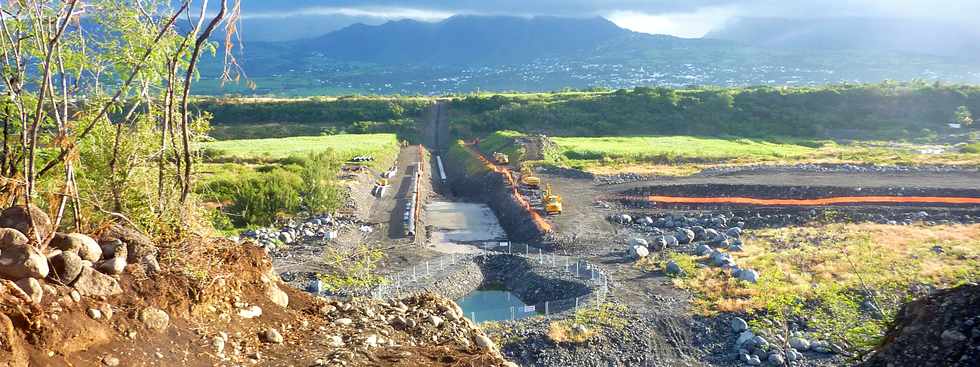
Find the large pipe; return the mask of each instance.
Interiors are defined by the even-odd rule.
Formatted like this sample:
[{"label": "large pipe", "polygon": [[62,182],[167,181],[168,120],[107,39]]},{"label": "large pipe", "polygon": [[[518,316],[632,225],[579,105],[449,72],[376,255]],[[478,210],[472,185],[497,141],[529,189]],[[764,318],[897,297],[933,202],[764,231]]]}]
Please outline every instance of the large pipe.
[{"label": "large pipe", "polygon": [[440,176],[441,181],[446,181],[447,177],[444,168],[441,158],[441,156],[437,155],[436,158]]}]

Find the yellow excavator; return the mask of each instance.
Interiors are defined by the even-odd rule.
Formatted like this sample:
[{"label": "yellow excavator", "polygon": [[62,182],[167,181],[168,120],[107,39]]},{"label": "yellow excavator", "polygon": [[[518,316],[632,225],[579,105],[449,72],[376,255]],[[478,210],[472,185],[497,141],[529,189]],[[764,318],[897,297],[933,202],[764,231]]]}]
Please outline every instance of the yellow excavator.
[{"label": "yellow excavator", "polygon": [[558,215],[562,213],[563,210],[562,197],[553,193],[551,185],[547,183],[543,199],[544,203],[545,211],[548,215]]},{"label": "yellow excavator", "polygon": [[534,175],[529,165],[524,165],[521,170],[521,183],[525,185],[526,187],[536,189],[540,188],[541,180],[540,178]]},{"label": "yellow excavator", "polygon": [[493,159],[495,160],[497,164],[501,165],[505,165],[509,164],[509,158],[506,154],[498,152],[494,152],[492,155]]}]

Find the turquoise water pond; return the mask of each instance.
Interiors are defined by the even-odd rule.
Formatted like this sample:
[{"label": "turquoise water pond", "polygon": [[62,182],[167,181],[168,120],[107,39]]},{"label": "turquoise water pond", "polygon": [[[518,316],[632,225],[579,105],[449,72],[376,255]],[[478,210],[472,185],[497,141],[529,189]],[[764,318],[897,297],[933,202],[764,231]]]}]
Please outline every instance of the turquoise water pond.
[{"label": "turquoise water pond", "polygon": [[513,320],[525,318],[537,314],[536,310],[532,310],[515,295],[509,291],[501,290],[477,290],[455,301],[462,309],[466,317],[470,318],[475,322]]}]

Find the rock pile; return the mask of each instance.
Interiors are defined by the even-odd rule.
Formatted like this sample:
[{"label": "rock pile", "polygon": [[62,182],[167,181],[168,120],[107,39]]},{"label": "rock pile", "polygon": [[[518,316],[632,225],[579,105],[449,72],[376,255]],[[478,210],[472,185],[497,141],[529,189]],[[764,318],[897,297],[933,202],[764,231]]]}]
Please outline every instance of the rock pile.
[{"label": "rock pile", "polygon": [[[758,282],[759,276],[757,270],[740,268],[729,252],[742,252],[742,227],[746,223],[735,216],[728,216],[724,214],[704,215],[693,217],[673,215],[668,214],[655,218],[648,216],[633,217],[627,213],[611,216],[611,221],[633,228],[649,238],[632,238],[627,246],[627,256],[634,259],[646,257],[649,251],[660,251],[668,248],[707,257],[709,265],[730,270],[730,274],[738,279],[753,283]],[[684,275],[677,263],[666,270],[671,275]]]},{"label": "rock pile", "polygon": [[792,331],[787,339],[774,331],[766,329],[753,331],[749,329],[748,323],[743,319],[736,317],[730,322],[732,331],[736,336],[734,343],[737,359],[741,362],[748,365],[761,365],[780,366],[793,365],[804,360],[808,354],[812,356],[820,354],[827,355],[836,353],[842,349],[830,343],[818,340],[811,340],[801,331]]},{"label": "rock pile", "polygon": [[[336,365],[344,361],[356,360],[355,350],[374,350],[380,348],[393,348],[437,345],[476,352],[485,352],[500,356],[496,344],[463,315],[463,311],[453,301],[430,294],[421,294],[412,297],[380,303],[375,301],[355,299],[350,301],[319,299],[315,310],[328,321],[334,334],[327,338],[328,344],[335,349],[322,360],[327,365]],[[493,365],[504,366],[515,366],[501,358]],[[264,335],[265,340],[271,339],[269,335]]]},{"label": "rock pile", "polygon": [[952,366],[959,367],[976,366],[980,358],[980,292],[980,285],[974,283],[940,291],[904,305],[896,316],[895,320],[880,346],[859,366],[868,367],[908,365],[913,366]]},{"label": "rock pile", "polygon": [[[153,271],[156,263],[156,250],[151,241],[137,232],[117,225],[112,226],[99,236],[101,242],[81,233],[55,233],[49,218],[42,210],[32,206],[29,210],[22,206],[16,206],[3,211],[0,215],[0,224],[6,227],[0,229],[0,278],[12,281],[35,305],[43,301],[44,287],[60,285],[72,287],[79,296],[105,297],[122,293],[116,277],[125,272],[128,264],[139,263],[147,266],[147,271]],[[32,245],[25,232],[38,235],[42,240],[50,238],[48,246]],[[31,231],[30,220],[36,224]]]}]

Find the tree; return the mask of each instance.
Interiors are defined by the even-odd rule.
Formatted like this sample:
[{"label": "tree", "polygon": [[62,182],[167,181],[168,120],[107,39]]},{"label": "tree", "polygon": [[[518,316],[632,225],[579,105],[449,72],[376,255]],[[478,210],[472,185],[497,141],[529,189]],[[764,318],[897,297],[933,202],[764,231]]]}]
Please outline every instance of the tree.
[{"label": "tree", "polygon": [[[57,227],[70,205],[77,230],[86,218],[96,221],[107,217],[132,223],[134,217],[144,229],[166,222],[179,225],[184,218],[172,214],[195,206],[139,205],[150,202],[157,192],[186,191],[186,173],[190,170],[188,142],[199,138],[201,132],[188,126],[199,126],[203,119],[175,105],[185,106],[192,77],[197,75],[196,60],[203,50],[214,46],[206,40],[215,27],[224,24],[226,54],[230,55],[238,17],[239,0],[228,11],[228,0],[219,0],[220,11],[210,16],[207,0],[22,0],[0,2],[0,87],[4,133],[0,196],[7,204],[48,205]],[[31,229],[27,235],[36,246],[43,247],[51,240]],[[185,18],[193,30],[183,34],[178,25]],[[159,167],[160,181],[144,179]],[[184,162],[183,166],[170,171],[171,162]],[[201,10],[197,16],[190,11],[198,5]],[[177,138],[182,139],[184,149],[178,149]],[[208,27],[201,31],[205,19],[209,19]],[[181,127],[176,138],[174,125]]]},{"label": "tree", "polygon": [[966,126],[971,126],[973,122],[972,114],[970,110],[965,106],[959,106],[954,113],[954,121],[959,124]]}]

